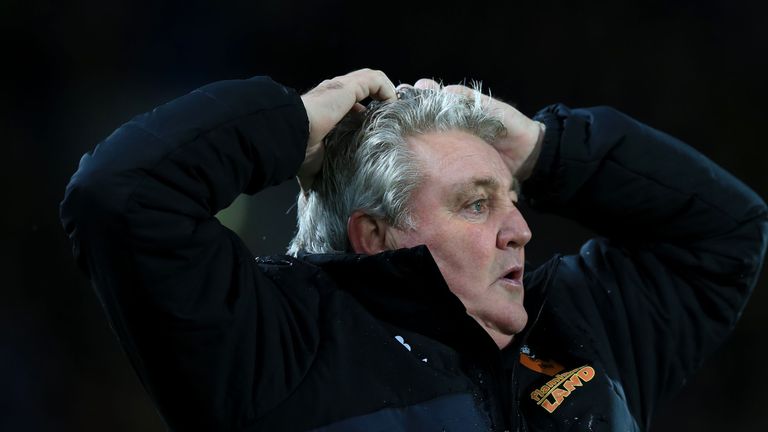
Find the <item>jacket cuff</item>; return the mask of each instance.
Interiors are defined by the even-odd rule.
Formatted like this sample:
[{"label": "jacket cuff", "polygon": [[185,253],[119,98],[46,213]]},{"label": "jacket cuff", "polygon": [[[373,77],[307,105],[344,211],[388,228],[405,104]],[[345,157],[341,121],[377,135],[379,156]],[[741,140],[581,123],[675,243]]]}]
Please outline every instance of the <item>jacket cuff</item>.
[{"label": "jacket cuff", "polygon": [[554,201],[557,197],[559,188],[557,182],[561,177],[559,172],[562,168],[559,163],[560,143],[560,138],[562,134],[563,122],[566,116],[564,111],[569,111],[567,107],[558,104],[546,107],[537,113],[533,119],[544,124],[546,129],[540,153],[532,174],[522,185],[522,195],[531,207],[536,208],[546,207],[546,203]]}]

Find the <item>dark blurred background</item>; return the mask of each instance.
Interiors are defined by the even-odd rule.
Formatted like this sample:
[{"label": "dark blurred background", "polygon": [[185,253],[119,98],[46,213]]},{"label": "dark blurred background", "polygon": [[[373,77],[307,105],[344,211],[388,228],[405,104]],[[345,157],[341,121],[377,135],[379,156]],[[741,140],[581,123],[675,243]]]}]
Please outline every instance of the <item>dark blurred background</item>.
[{"label": "dark blurred background", "polygon": [[[58,204],[81,155],[132,116],[212,81],[265,74],[302,92],[325,79],[362,67],[382,68],[396,84],[432,76],[451,83],[473,78],[529,115],[548,104],[560,101],[572,106],[610,105],[684,140],[741,178],[763,197],[768,197],[766,123],[768,16],[764,2],[635,1],[619,3],[552,2],[446,3],[430,5],[340,1],[305,3],[288,0],[217,2],[185,1],[4,1],[0,2],[1,65],[0,107],[3,248],[0,264],[0,431],[164,431],[164,426],[121,351],[88,281],[76,270],[58,215]],[[652,430],[768,431],[767,392],[761,390],[768,302],[767,277],[762,277],[735,333],[685,389],[659,411]],[[242,197],[218,217],[241,234],[255,255],[282,253],[293,231],[295,211],[291,206],[298,188],[292,181],[254,197]],[[556,251],[574,252],[589,233],[570,222],[524,210],[535,233],[528,255],[535,264]]]}]

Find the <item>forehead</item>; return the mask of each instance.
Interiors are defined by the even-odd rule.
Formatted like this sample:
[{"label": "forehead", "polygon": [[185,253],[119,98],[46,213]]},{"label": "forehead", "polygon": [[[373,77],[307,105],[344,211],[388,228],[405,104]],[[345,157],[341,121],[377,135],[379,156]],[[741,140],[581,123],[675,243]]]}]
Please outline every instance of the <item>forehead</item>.
[{"label": "forehead", "polygon": [[516,183],[498,152],[489,144],[478,137],[463,131],[448,131],[444,132],[433,132],[407,138],[410,146],[416,156],[424,177],[425,186],[439,187],[457,191],[471,187],[478,187],[508,190],[516,188]]}]

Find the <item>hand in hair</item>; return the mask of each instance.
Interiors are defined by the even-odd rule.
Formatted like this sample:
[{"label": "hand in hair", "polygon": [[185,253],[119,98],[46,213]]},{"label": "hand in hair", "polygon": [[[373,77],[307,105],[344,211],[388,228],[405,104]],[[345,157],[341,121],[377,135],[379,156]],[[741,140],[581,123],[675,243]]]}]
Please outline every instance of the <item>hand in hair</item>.
[{"label": "hand in hair", "polygon": [[[507,130],[506,135],[491,143],[501,156],[513,175],[520,181],[527,179],[532,172],[536,162],[544,135],[544,129],[543,124],[532,120],[510,105],[482,94],[483,103],[488,103],[491,111],[498,114]],[[452,85],[443,87],[435,81],[430,79],[420,79],[415,83],[414,88],[441,90],[471,97],[476,93],[474,89],[461,85]],[[399,87],[406,87],[409,85],[402,85]]]},{"label": "hand in hair", "polygon": [[359,103],[368,97],[383,101],[396,101],[395,86],[382,71],[367,69],[361,69],[339,77],[324,81],[301,97],[309,119],[309,136],[305,159],[297,175],[301,187],[304,192],[308,191],[321,167],[324,153],[323,139],[344,116],[351,110],[361,111],[366,109]]}]

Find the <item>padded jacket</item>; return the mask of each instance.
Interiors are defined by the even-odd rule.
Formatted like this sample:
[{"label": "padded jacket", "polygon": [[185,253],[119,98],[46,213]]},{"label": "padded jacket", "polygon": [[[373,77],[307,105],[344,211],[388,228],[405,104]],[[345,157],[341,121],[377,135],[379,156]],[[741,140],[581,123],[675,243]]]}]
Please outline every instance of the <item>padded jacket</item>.
[{"label": "padded jacket", "polygon": [[657,405],[683,384],[733,328],[755,284],[764,257],[768,232],[765,204],[752,190],[690,147],[611,108],[570,109],[560,104],[547,107],[534,117],[547,126],[541,154],[532,177],[523,184],[523,194],[533,207],[573,219],[599,233],[574,255],[558,256],[525,274],[527,326],[508,347],[500,351],[449,290],[425,246],[368,256],[342,254],[254,257],[239,237],[213,217],[242,193],[251,194],[293,178],[302,162],[308,136],[308,119],[298,94],[266,77],[212,83],[129,121],[83,156],[60,205],[60,216],[77,262],[90,279],[126,354],[166,423],[172,430],[261,431],[330,431],[645,430]]}]

